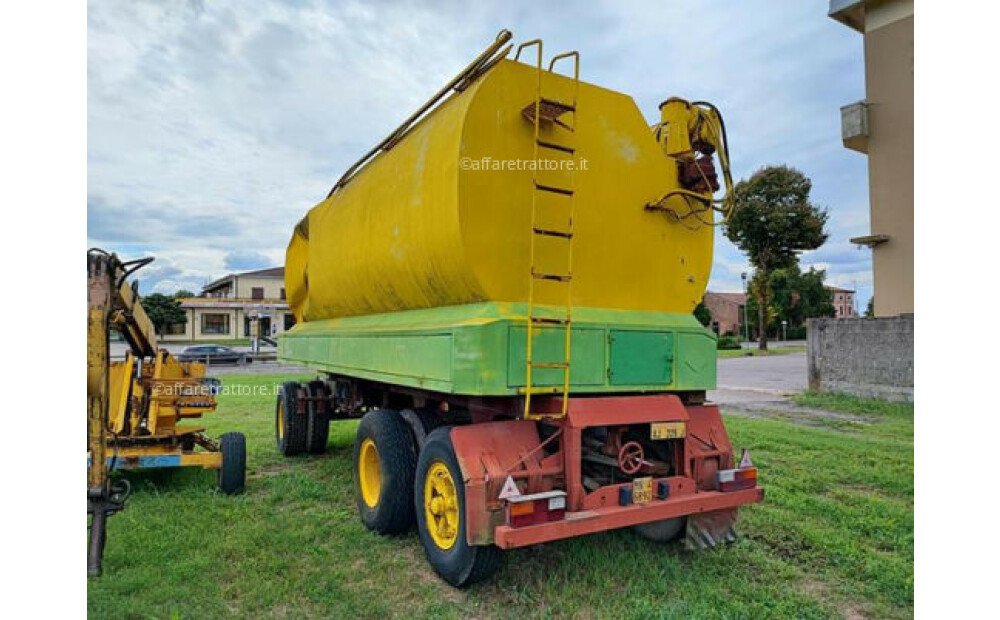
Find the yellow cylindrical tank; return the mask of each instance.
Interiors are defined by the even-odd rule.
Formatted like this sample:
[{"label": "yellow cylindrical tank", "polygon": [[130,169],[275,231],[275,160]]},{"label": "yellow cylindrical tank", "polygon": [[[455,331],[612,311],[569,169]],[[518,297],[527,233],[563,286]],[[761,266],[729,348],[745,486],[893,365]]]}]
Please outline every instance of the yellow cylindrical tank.
[{"label": "yellow cylindrical tank", "polygon": [[[381,153],[331,196],[313,208],[297,227],[287,251],[286,282],[289,304],[300,321],[491,301],[526,302],[531,262],[534,127],[521,111],[535,102],[537,71],[534,66],[503,59],[480,79],[427,115],[389,150]],[[573,306],[690,313],[705,291],[712,263],[713,227],[670,217],[668,211],[645,208],[679,189],[677,163],[669,157],[630,96],[585,83],[579,83],[576,118],[567,113],[574,135],[551,123],[542,123],[541,139],[574,144],[574,155],[542,148],[539,156],[555,160],[572,158],[578,170],[538,172],[540,183],[573,188],[572,297]],[[566,223],[568,201],[561,196],[537,191],[537,223],[555,229]],[[535,270],[555,272],[566,266],[565,240],[555,237],[536,242]],[[574,80],[543,71],[542,96],[567,102],[573,98]],[[535,303],[563,305],[564,287],[536,285]],[[682,195],[667,198],[680,211],[688,210]]]}]

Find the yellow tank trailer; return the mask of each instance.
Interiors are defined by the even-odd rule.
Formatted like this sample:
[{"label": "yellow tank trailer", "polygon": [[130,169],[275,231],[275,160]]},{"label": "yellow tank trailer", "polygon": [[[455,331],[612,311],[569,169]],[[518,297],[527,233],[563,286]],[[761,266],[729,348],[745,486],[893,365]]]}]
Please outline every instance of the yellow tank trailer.
[{"label": "yellow tank trailer", "polygon": [[658,541],[686,533],[690,544],[703,547],[731,538],[736,506],[762,499],[752,466],[737,467],[717,407],[705,403],[705,391],[715,387],[715,338],[690,315],[706,289],[712,265],[714,228],[731,210],[728,150],[721,115],[711,104],[668,98],[660,107],[661,121],[650,127],[630,96],[579,80],[580,54],[560,54],[545,63],[541,40],[522,44],[512,56],[507,31],[417,112],[349,170],[295,228],[286,254],[286,292],[298,324],[279,340],[279,358],[319,370],[323,377],[306,385],[285,384],[276,406],[277,444],[284,454],[323,451],[330,419],[363,415],[354,450],[357,502],[364,524],[380,533],[398,532],[417,524],[430,564],[450,583],[461,586],[484,578],[498,565],[499,550],[630,525]]}]

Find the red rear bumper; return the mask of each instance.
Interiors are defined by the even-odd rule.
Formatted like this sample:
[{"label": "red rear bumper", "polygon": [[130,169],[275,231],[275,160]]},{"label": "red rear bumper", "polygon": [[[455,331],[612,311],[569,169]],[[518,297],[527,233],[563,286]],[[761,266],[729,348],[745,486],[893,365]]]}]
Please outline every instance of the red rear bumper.
[{"label": "red rear bumper", "polygon": [[565,520],[515,528],[505,525],[494,528],[495,544],[504,549],[509,549],[645,523],[717,510],[734,508],[763,500],[764,488],[757,488],[730,492],[706,491],[673,497],[665,500],[653,499],[650,503],[642,505],[609,506],[567,514]]}]

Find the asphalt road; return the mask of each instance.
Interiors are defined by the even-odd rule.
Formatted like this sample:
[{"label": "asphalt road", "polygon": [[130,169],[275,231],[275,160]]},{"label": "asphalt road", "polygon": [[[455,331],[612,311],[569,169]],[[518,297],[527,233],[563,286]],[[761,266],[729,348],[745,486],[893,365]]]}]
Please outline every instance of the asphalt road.
[{"label": "asphalt road", "polygon": [[722,359],[718,360],[717,389],[708,393],[709,398],[720,403],[732,403],[761,402],[779,400],[790,394],[805,390],[807,386],[807,359],[805,353],[789,353],[791,354],[760,357],[743,357]]}]

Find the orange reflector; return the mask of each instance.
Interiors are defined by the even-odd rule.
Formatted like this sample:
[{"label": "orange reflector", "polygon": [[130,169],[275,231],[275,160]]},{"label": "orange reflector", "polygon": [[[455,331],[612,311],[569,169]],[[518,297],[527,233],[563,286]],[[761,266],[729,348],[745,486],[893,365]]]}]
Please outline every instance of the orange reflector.
[{"label": "orange reflector", "polygon": [[533,501],[522,501],[524,502],[511,503],[509,507],[511,517],[512,516],[519,516],[533,513],[535,508]]}]

